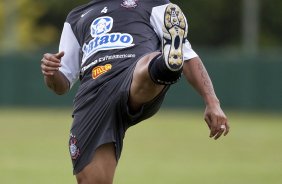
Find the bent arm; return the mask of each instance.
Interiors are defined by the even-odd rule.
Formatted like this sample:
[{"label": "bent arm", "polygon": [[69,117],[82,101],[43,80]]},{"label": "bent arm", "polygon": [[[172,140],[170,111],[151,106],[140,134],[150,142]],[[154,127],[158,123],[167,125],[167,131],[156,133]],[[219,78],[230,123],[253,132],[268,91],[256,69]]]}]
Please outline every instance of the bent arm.
[{"label": "bent arm", "polygon": [[186,79],[196,90],[202,97],[206,105],[206,107],[204,117],[207,124],[210,130],[210,137],[216,139],[218,139],[223,133],[223,135],[227,135],[229,131],[229,124],[226,116],[220,106],[220,103],[215,93],[212,82],[208,74],[208,73],[199,57],[195,57],[184,63],[183,70],[184,75]]},{"label": "bent arm", "polygon": [[41,70],[44,76],[44,80],[46,85],[57,94],[60,95],[64,94],[69,90],[70,86],[69,80],[67,79],[63,73],[59,70],[62,65],[61,64],[61,59],[64,55],[64,52],[58,52],[60,53],[52,54],[48,53],[44,54],[44,55],[41,61]]},{"label": "bent arm", "polygon": [[55,71],[53,75],[47,76],[45,74],[44,78],[45,84],[58,95],[62,95],[68,92],[69,90],[69,82],[65,76],[59,71]]},{"label": "bent arm", "polygon": [[48,53],[44,54],[41,65],[42,71],[46,85],[51,89],[57,94],[61,95],[66,93],[74,84],[78,79],[79,74],[80,70],[80,46],[75,36],[69,23],[65,23],[64,26],[61,37],[59,49],[60,52],[53,54]]}]

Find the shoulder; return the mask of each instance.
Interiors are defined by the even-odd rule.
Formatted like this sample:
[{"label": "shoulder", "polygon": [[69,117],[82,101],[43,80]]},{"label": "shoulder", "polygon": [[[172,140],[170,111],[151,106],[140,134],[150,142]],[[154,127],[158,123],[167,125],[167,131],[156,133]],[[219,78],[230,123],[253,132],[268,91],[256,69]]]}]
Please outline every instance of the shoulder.
[{"label": "shoulder", "polygon": [[87,9],[90,5],[92,3],[87,3],[89,4],[85,4],[78,6],[71,10],[67,16],[66,21],[67,22],[71,23],[72,22],[80,17]]},{"label": "shoulder", "polygon": [[168,0],[138,0],[138,2],[141,6],[141,7],[147,11],[152,12],[153,9],[157,7],[159,7],[166,4],[167,4],[171,2]]}]

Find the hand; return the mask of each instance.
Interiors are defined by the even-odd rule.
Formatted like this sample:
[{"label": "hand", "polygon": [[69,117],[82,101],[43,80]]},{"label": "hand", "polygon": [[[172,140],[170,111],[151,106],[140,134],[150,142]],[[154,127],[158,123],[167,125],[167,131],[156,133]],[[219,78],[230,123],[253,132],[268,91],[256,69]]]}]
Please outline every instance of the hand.
[{"label": "hand", "polygon": [[56,71],[58,71],[61,66],[62,66],[60,62],[61,62],[61,58],[64,56],[64,52],[58,52],[60,53],[52,54],[48,53],[44,54],[44,55],[41,61],[41,69],[44,76],[52,76],[54,75]]},{"label": "hand", "polygon": [[225,137],[228,133],[230,128],[228,122],[226,115],[225,115],[220,106],[219,103],[217,104],[208,105],[206,106],[205,115],[205,120],[210,130],[210,137],[215,139],[216,140],[223,134]]}]

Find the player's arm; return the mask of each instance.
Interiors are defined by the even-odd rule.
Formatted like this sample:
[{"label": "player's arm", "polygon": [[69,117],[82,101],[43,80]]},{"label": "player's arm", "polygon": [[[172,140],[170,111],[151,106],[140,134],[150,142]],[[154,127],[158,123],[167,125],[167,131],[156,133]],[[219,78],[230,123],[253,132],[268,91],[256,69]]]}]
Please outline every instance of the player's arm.
[{"label": "player's arm", "polygon": [[80,70],[80,54],[79,56],[80,50],[80,46],[71,26],[69,23],[65,22],[63,30],[61,36],[59,48],[59,53],[53,54],[44,54],[41,65],[42,73],[43,73],[46,85],[51,89],[57,94],[61,95],[66,93],[75,83],[78,79]]},{"label": "player's arm", "polygon": [[64,55],[64,52],[60,52],[56,54],[45,53],[41,61],[41,69],[44,76],[44,78],[45,84],[57,94],[60,95],[65,94],[69,89],[70,84],[69,83],[68,79],[65,77],[63,73],[59,71],[59,69],[62,65],[61,64],[61,59]]},{"label": "player's arm", "polygon": [[186,79],[197,91],[202,97],[206,105],[205,116],[205,120],[210,129],[210,137],[212,137],[216,139],[218,139],[222,134],[227,135],[229,131],[229,127],[226,115],[225,115],[220,106],[220,103],[215,93],[212,82],[204,65],[199,57],[195,57],[188,60],[190,61],[185,61],[183,68],[183,72]]}]

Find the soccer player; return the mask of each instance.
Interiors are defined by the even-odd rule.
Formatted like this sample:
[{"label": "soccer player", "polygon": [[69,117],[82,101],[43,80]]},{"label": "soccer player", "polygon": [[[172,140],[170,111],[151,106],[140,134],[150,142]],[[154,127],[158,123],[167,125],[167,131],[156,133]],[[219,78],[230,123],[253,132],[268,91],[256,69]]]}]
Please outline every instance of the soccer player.
[{"label": "soccer player", "polygon": [[198,92],[202,97],[206,105],[205,120],[210,130],[210,138],[218,139],[222,134],[227,135],[229,128],[226,116],[220,107],[220,103],[214,91],[212,83],[206,70],[201,60],[191,47],[187,37],[188,27],[186,18],[179,7],[166,0],[92,0],[88,4],[80,6],[71,11],[67,17],[62,33],[58,54],[44,54],[41,65],[46,85],[59,95],[65,94],[79,78],[80,84],[74,100],[73,123],[70,131],[69,148],[75,175],[79,184],[108,184],[112,183],[117,162],[120,157],[126,130],[131,126],[154,115],[158,110],[170,86],[178,81],[182,74],[186,79]]}]

